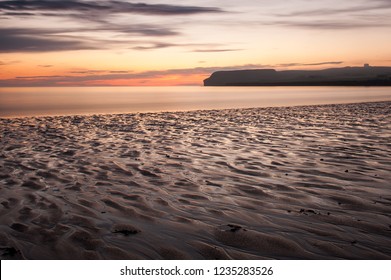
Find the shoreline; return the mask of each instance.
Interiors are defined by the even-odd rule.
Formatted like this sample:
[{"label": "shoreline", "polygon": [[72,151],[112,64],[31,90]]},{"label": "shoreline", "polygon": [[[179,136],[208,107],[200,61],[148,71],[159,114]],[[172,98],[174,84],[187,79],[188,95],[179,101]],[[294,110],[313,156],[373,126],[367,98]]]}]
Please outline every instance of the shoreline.
[{"label": "shoreline", "polygon": [[279,87],[245,87],[241,88],[223,87],[185,87],[128,88],[124,87],[116,88],[107,87],[103,88],[48,88],[6,89],[0,95],[0,117],[23,117],[36,116],[110,114],[187,111],[202,110],[212,110],[261,107],[277,107],[306,105],[339,104],[366,102],[391,101],[391,93],[389,88],[353,88],[341,87],[337,88],[323,87],[291,87],[285,88]]},{"label": "shoreline", "polygon": [[348,101],[345,103],[326,103],[322,104],[300,105],[294,105],[290,106],[288,105],[276,106],[254,107],[225,108],[223,109],[219,108],[211,109],[201,109],[164,111],[152,111],[130,112],[108,113],[97,113],[75,114],[61,114],[45,115],[23,116],[13,116],[9,117],[5,116],[0,116],[0,120],[16,119],[37,118],[67,117],[83,117],[100,116],[123,115],[153,114],[165,114],[188,113],[213,111],[236,110],[250,110],[255,109],[278,108],[306,107],[328,106],[339,105],[346,105],[378,103],[384,103],[391,102],[391,98],[390,100],[365,101],[361,101],[355,102]]}]

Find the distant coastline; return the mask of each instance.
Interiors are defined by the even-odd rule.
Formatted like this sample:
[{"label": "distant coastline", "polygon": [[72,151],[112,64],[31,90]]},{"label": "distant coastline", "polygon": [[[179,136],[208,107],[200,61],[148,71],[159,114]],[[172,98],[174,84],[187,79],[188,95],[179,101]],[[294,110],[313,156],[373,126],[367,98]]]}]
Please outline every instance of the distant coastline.
[{"label": "distant coastline", "polygon": [[204,80],[204,86],[391,86],[391,67],[372,67],[367,64],[362,67],[355,67],[333,68],[318,70],[297,70],[277,71],[274,69],[236,70],[230,71],[219,71],[215,72],[208,78]]}]

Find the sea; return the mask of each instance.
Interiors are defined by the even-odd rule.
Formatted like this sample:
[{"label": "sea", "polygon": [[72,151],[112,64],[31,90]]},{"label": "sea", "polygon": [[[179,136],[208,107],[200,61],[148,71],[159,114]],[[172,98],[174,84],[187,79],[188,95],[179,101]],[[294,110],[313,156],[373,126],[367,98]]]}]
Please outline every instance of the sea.
[{"label": "sea", "polygon": [[159,112],[242,108],[267,107],[277,107],[307,105],[335,104],[382,101],[391,101],[391,87],[227,87],[178,86],[174,87],[16,87],[0,88],[0,117],[6,118],[40,116],[82,115],[101,114]]}]

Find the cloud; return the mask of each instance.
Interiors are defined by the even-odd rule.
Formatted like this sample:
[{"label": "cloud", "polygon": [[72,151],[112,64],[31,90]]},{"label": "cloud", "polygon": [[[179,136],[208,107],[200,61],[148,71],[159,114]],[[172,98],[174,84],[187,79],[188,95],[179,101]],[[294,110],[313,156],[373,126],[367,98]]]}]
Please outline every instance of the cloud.
[{"label": "cloud", "polygon": [[[362,1],[355,1],[349,2],[350,5],[343,2],[337,5],[331,5],[325,1],[326,5],[322,1],[322,6],[319,4],[316,9],[307,9],[303,8],[299,10],[295,10],[287,13],[278,13],[273,15],[275,19],[264,23],[264,25],[279,25],[281,26],[306,29],[343,30],[390,27],[391,25],[389,14],[391,7],[391,1],[387,0],[364,0]],[[303,4],[301,7],[305,7]]]},{"label": "cloud", "polygon": [[116,74],[123,74],[133,72],[131,71],[126,71],[120,70],[116,70],[114,71],[109,71],[109,73]]},{"label": "cloud", "polygon": [[148,43],[144,45],[140,46],[131,47],[131,49],[138,50],[149,50],[160,49],[164,48],[180,46],[179,44],[168,43],[160,42],[156,42],[152,43]]},{"label": "cloud", "polygon": [[330,65],[338,65],[343,63],[343,61],[336,61],[332,62],[327,62],[309,63],[290,63],[278,64],[274,66],[276,67],[288,67],[305,66],[313,66]]},{"label": "cloud", "polygon": [[[104,41],[102,39],[86,38],[76,34],[82,32],[101,32],[105,31],[119,33],[138,35],[149,37],[161,37],[178,35],[178,33],[167,28],[158,28],[148,25],[137,25],[129,27],[115,26],[110,26],[102,28],[47,29],[25,28],[0,28],[0,37],[2,41],[0,45],[0,53],[23,52],[42,52],[61,51],[84,50],[106,49],[115,46],[125,48],[129,48],[129,44],[137,44],[140,42],[135,42],[128,40],[123,40],[108,39]],[[150,47],[155,48],[162,47],[164,43],[158,43],[160,44]],[[167,46],[173,45],[171,44],[164,44]]]},{"label": "cloud", "polygon": [[220,52],[239,51],[243,49],[227,49],[221,48],[221,44],[209,43],[177,43],[157,41],[140,41],[136,46],[132,47],[130,47],[130,49],[139,50],[150,50],[167,48],[176,47],[192,48],[196,48],[198,49],[188,50],[188,52]]},{"label": "cloud", "polygon": [[[7,16],[21,16],[19,17],[28,16],[32,16],[36,15],[34,13],[20,12],[3,12],[2,15]],[[1,6],[1,2],[0,4]]]},{"label": "cloud", "polygon": [[207,47],[204,49],[197,49],[191,50],[188,52],[227,52],[236,51],[240,51],[243,49],[222,49],[210,48],[216,46],[216,44],[194,44],[186,43],[188,44],[177,43],[155,42],[146,42],[142,45],[140,45],[133,47],[131,47],[131,49],[138,50],[150,50],[167,48],[174,47]]},{"label": "cloud", "polygon": [[362,2],[362,4],[357,4],[357,1],[353,6],[341,8],[333,8],[325,7],[321,9],[317,9],[307,10],[296,11],[286,14],[278,14],[278,16],[289,17],[315,16],[326,16],[342,14],[348,14],[364,12],[367,13],[371,11],[382,11],[385,9],[391,9],[391,1],[387,0],[369,0]]},{"label": "cloud", "polygon": [[187,6],[179,5],[155,4],[137,3],[133,3],[121,1],[87,1],[73,0],[61,1],[39,0],[19,0],[15,1],[0,1],[0,10],[11,12],[13,11],[40,12],[44,11],[49,12],[74,12],[85,15],[91,13],[105,15],[124,13],[131,13],[168,16],[179,15],[199,14],[206,13],[218,13],[223,11],[221,9],[213,7]]},{"label": "cloud", "polygon": [[12,61],[6,61],[8,62],[4,61],[0,61],[0,66],[12,65],[13,64],[20,63],[20,61],[14,61],[16,60]]},{"label": "cloud", "polygon": [[4,35],[25,36],[38,36],[38,35],[47,37],[48,36],[52,37],[66,34],[71,35],[74,33],[87,32],[106,32],[104,31],[112,32],[128,34],[135,34],[147,36],[171,36],[180,34],[169,28],[161,27],[156,26],[147,24],[136,24],[125,26],[111,24],[107,26],[95,27],[64,28],[0,28],[0,36]]},{"label": "cloud", "polygon": [[313,66],[328,65],[338,65],[343,63],[343,61],[334,61],[332,62],[321,62],[315,63],[305,64],[302,65],[306,66]]},{"label": "cloud", "polygon": [[53,79],[62,78],[66,76],[54,75],[47,75],[45,76],[18,76],[14,79],[19,79],[24,80],[22,79],[31,80],[48,79]]},{"label": "cloud", "polygon": [[190,51],[192,52],[230,52],[241,51],[244,49],[196,49],[194,50]]},{"label": "cloud", "polygon": [[98,31],[108,31],[129,34],[136,34],[146,36],[160,37],[167,36],[173,36],[181,34],[177,32],[170,28],[158,26],[148,25],[142,25],[124,26],[120,26],[110,25],[109,27],[105,28],[98,28],[94,31],[100,32]]},{"label": "cloud", "polygon": [[108,72],[105,70],[80,70],[78,71],[72,71],[69,73],[74,74],[95,74]]},{"label": "cloud", "polygon": [[353,21],[342,20],[340,21],[336,20],[332,21],[328,20],[317,20],[305,21],[290,20],[286,21],[277,21],[265,23],[263,24],[267,25],[278,25],[288,27],[311,29],[339,30],[354,29],[370,28],[381,27],[390,27],[391,24],[386,22],[370,22],[351,20]]},{"label": "cloud", "polygon": [[34,33],[34,30],[30,30],[26,29],[25,34],[16,32],[13,34],[11,29],[0,29],[0,38],[2,39],[2,43],[0,45],[0,52],[4,53],[17,52],[36,52],[59,51],[75,50],[86,49],[94,49],[94,47],[81,40],[74,40],[62,38],[54,38],[36,35],[29,35],[30,33]]},{"label": "cloud", "polygon": [[[174,47],[193,48],[198,47],[198,49],[191,50],[191,52],[227,52],[240,51],[243,49],[229,49],[221,48],[220,44],[206,44],[176,43],[151,40],[133,39],[129,35],[135,35],[150,38],[159,38],[174,36],[178,36],[179,33],[167,27],[157,27],[150,25],[144,25],[124,26],[111,25],[103,27],[94,27],[66,28],[62,29],[58,28],[49,29],[39,28],[0,28],[0,38],[5,41],[0,46],[0,53],[23,52],[42,52],[61,51],[84,50],[110,49],[114,48],[125,49],[131,49],[140,51],[144,51]],[[112,36],[104,40],[100,38],[90,37],[79,35],[82,33],[94,34],[96,32],[108,32],[112,34],[118,34],[119,36]],[[123,32],[126,36],[120,36]]]}]

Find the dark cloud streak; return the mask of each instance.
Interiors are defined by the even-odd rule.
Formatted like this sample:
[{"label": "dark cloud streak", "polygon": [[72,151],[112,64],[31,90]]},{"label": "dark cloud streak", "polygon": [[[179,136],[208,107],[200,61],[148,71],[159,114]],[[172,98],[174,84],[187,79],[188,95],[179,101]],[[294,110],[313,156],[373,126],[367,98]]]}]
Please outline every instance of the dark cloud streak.
[{"label": "dark cloud streak", "polygon": [[113,32],[127,34],[135,34],[147,36],[172,36],[180,34],[172,29],[143,24],[144,25],[135,25],[129,26],[113,25],[102,27],[94,27],[72,28],[62,28],[64,29],[54,28],[51,29],[47,28],[0,28],[0,36],[5,36],[9,35],[16,36],[33,36],[38,35],[47,36],[60,35],[84,32],[106,32],[104,31]]},{"label": "dark cloud streak", "polygon": [[331,65],[338,65],[343,63],[343,61],[337,61],[333,62],[328,62],[310,63],[290,63],[278,64],[274,66],[276,67],[287,67],[304,66],[314,66]]},{"label": "dark cloud streak", "polygon": [[181,45],[170,43],[159,42],[157,43],[153,43],[145,45],[137,46],[131,48],[131,49],[136,50],[150,50],[166,48],[179,46]]},{"label": "dark cloud streak", "polygon": [[[113,39],[104,41],[90,38],[85,38],[79,35],[72,35],[81,32],[113,32],[128,35],[136,35],[150,37],[161,37],[179,35],[175,31],[165,28],[159,28],[148,25],[138,25],[134,26],[111,26],[100,28],[59,29],[46,29],[24,28],[0,28],[0,37],[2,41],[0,45],[0,53],[23,52],[42,52],[61,51],[84,50],[106,49],[115,46],[123,47],[129,44],[134,44],[134,42],[125,40],[115,40]],[[161,47],[165,44],[168,46],[172,44],[159,43]]]},{"label": "dark cloud streak", "polygon": [[85,14],[89,12],[94,13],[99,13],[108,15],[118,13],[132,13],[167,16],[196,14],[209,13],[218,13],[223,11],[221,9],[213,7],[185,6],[177,5],[156,4],[136,3],[132,3],[120,1],[81,1],[76,0],[60,1],[38,0],[20,0],[16,1],[0,1],[0,10],[9,11],[38,11],[36,12],[45,11],[59,12],[70,11]]},{"label": "dark cloud streak", "polygon": [[217,52],[230,52],[241,51],[244,49],[198,49],[190,51],[193,52],[208,53]]},{"label": "dark cloud streak", "polygon": [[391,24],[386,22],[365,22],[353,20],[349,21],[345,20],[343,21],[317,20],[305,21],[289,20],[284,21],[278,21],[263,23],[265,25],[275,25],[287,27],[297,28],[329,30],[343,30],[356,29],[369,28],[390,27]]},{"label": "dark cloud streak", "polygon": [[326,8],[320,9],[306,10],[298,11],[287,14],[279,14],[278,16],[288,17],[305,16],[327,16],[341,14],[350,14],[354,13],[363,12],[367,13],[370,11],[381,11],[385,9],[391,9],[391,1],[387,0],[379,0],[375,1],[371,0],[366,3],[349,7],[343,8]]},{"label": "dark cloud streak", "polygon": [[76,50],[87,49],[93,49],[93,46],[86,44],[82,41],[76,40],[56,39],[44,38],[26,35],[22,36],[7,34],[6,31],[3,35],[0,29],[0,35],[2,42],[0,45],[0,52],[4,53],[19,52],[37,52],[60,51]]},{"label": "dark cloud streak", "polygon": [[1,15],[10,16],[34,16],[35,14],[36,13],[20,12],[6,12]]}]

